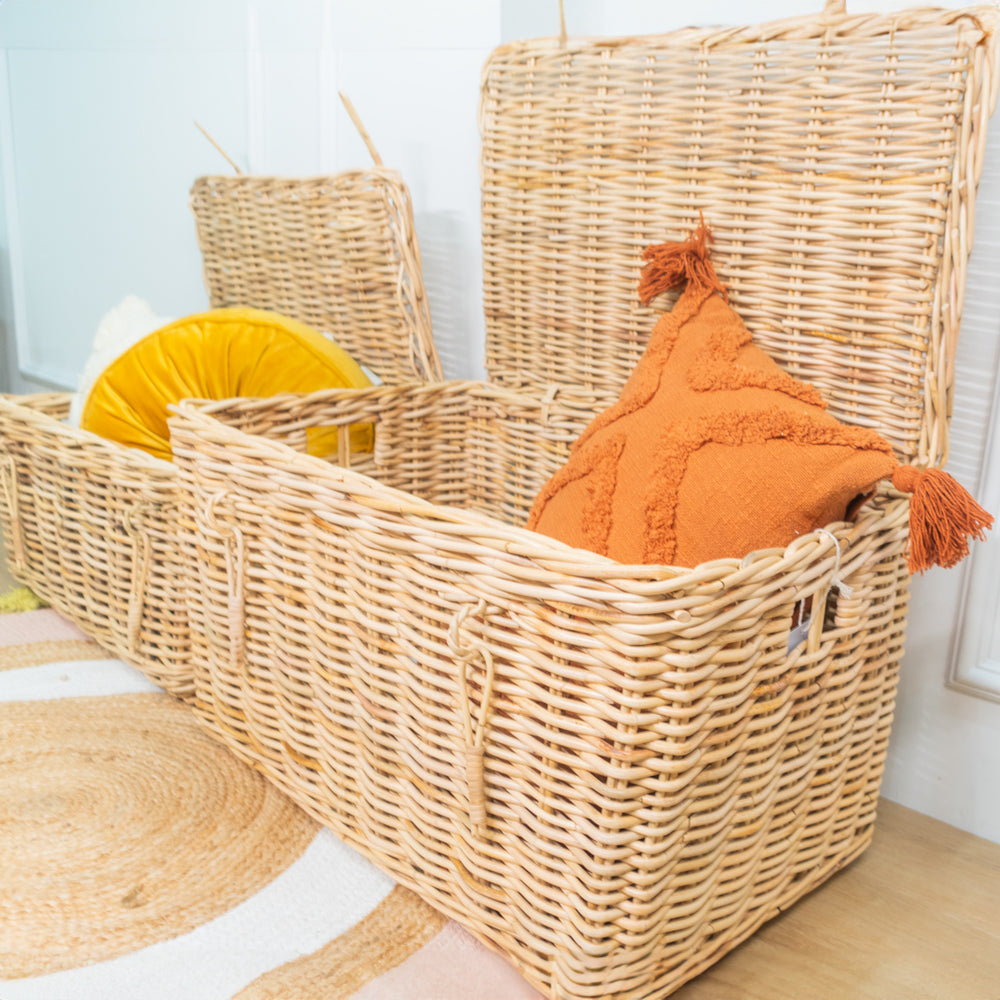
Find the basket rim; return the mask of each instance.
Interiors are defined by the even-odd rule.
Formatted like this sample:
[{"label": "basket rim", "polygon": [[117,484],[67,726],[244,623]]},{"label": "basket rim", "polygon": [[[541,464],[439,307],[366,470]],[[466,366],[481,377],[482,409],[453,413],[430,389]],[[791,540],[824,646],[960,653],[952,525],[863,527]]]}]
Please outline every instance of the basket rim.
[{"label": "basket rim", "polygon": [[149,475],[153,483],[161,481],[169,484],[173,489],[176,485],[177,475],[176,466],[145,451],[98,435],[93,432],[57,419],[31,403],[65,401],[67,407],[72,396],[71,392],[51,392],[21,395],[8,393],[0,393],[0,418],[7,412],[20,421],[30,426],[36,426],[60,437],[59,446],[66,442],[72,442],[108,459],[112,463]]},{"label": "basket rim", "polygon": [[760,42],[860,35],[875,37],[928,25],[945,26],[965,22],[984,39],[994,35],[1000,26],[1000,9],[980,3],[958,8],[923,6],[891,11],[830,14],[825,11],[742,25],[721,24],[683,27],[665,32],[579,35],[547,35],[508,41],[494,48],[484,63],[484,74],[493,63],[519,52],[528,54],[636,47],[662,46],[666,43],[676,43],[676,48],[706,49]]},{"label": "basket rim", "polygon": [[[614,601],[662,599],[666,591],[701,586],[726,590],[765,572],[776,575],[787,573],[790,567],[817,562],[839,552],[836,569],[844,575],[851,573],[850,547],[853,539],[865,534],[883,519],[885,504],[902,504],[908,510],[908,497],[886,484],[874,501],[868,501],[854,522],[835,522],[795,539],[788,546],[756,550],[743,557],[721,558],[690,567],[649,564],[626,564],[567,544],[527,528],[506,523],[483,512],[434,503],[349,468],[343,468],[295,450],[284,443],[245,432],[216,417],[212,412],[228,405],[252,403],[246,399],[208,402],[189,399],[171,407],[170,427],[186,426],[191,433],[206,432],[233,445],[233,454],[248,446],[258,453],[252,458],[300,475],[304,483],[319,482],[367,500],[374,509],[410,518],[426,518],[446,534],[472,535],[477,543],[494,550],[509,571],[515,564],[524,567],[525,579],[567,583],[579,580],[578,603],[585,608]],[[538,407],[539,398],[480,382],[451,381],[436,386],[463,389]],[[325,390],[292,398],[316,400],[369,393],[364,390]],[[385,387],[389,392],[406,391],[407,386]]]}]

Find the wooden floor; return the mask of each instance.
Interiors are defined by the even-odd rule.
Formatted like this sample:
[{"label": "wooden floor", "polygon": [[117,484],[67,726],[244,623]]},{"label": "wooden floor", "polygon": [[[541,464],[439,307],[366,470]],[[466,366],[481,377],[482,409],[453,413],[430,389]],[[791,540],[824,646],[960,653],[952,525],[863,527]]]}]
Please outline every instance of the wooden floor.
[{"label": "wooden floor", "polygon": [[[882,801],[873,845],[861,858],[768,925],[719,963],[675,993],[672,1000],[1000,1000],[1000,847],[893,803]],[[12,586],[0,544],[0,595]]]},{"label": "wooden floor", "polygon": [[768,925],[711,969],[676,992],[672,1000],[1000,1000],[1000,847],[883,799],[872,845],[862,857]]}]

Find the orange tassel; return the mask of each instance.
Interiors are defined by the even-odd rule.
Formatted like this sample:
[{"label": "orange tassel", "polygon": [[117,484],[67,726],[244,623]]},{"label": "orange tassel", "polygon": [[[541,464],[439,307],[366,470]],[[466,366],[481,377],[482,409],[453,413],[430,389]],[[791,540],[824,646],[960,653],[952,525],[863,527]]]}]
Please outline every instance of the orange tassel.
[{"label": "orange tassel", "polygon": [[950,474],[935,468],[920,470],[910,466],[898,466],[891,480],[898,490],[911,494],[909,567],[911,572],[923,572],[932,566],[952,567],[968,555],[970,538],[985,540],[985,531],[992,527],[993,519]]},{"label": "orange tassel", "polygon": [[725,287],[720,280],[709,258],[708,245],[711,240],[711,234],[702,217],[698,227],[685,242],[664,243],[647,247],[642,254],[647,263],[642,270],[639,286],[639,298],[643,305],[659,294],[685,282],[718,291],[724,298],[728,298]]}]

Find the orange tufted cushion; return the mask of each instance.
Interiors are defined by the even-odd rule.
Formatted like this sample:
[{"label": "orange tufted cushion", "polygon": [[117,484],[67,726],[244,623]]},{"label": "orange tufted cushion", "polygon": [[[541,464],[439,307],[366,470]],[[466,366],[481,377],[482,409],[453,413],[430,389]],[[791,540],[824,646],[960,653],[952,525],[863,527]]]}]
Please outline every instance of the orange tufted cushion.
[{"label": "orange tufted cushion", "polygon": [[[572,545],[612,557],[622,563],[657,563],[692,567],[706,561],[788,544],[800,535],[853,516],[882,479],[901,471],[889,442],[871,430],[845,425],[829,415],[815,387],[792,378],[751,341],[750,333],[728,303],[707,254],[708,232],[702,227],[688,242],[650,248],[641,291],[646,299],[685,279],[688,285],[676,305],[657,322],[646,351],[617,402],[593,421],[575,444],[568,462],[545,486],[536,501],[527,526]],[[978,507],[970,531],[980,536],[989,516]],[[948,551],[931,559],[956,561],[962,555]]]}]

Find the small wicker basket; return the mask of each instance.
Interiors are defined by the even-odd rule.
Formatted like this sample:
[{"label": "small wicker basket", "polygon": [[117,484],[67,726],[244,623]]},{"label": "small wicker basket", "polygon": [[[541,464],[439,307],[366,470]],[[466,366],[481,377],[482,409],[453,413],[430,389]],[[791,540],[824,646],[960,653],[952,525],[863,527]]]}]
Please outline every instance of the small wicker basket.
[{"label": "small wicker basket", "polygon": [[[193,690],[187,610],[187,563],[178,544],[178,486],[175,466],[63,423],[71,402],[68,394],[0,398],[0,512],[13,575],[117,654],[176,696],[190,697]],[[440,365],[433,345],[408,192],[397,172],[378,166],[321,178],[203,177],[195,181],[190,198],[212,306],[249,305],[281,312],[333,335],[353,356],[386,382],[440,377]]]},{"label": "small wicker basket", "polygon": [[[879,428],[908,462],[943,461],[956,333],[986,124],[996,97],[995,9],[846,16],[835,2],[822,16],[759,26],[641,38],[536,40],[499,48],[484,70],[481,101],[485,286],[491,382],[396,387],[179,408],[170,424],[185,495],[184,544],[195,567],[195,709],[211,731],[360,851],[504,954],[546,997],[663,998],[860,853],[871,840],[903,646],[908,595],[906,498],[887,489],[853,523],[832,525],[788,546],[694,567],[623,566],[520,528],[536,494],[595,410],[614,398],[641,352],[656,313],[639,307],[634,291],[644,245],[684,237],[703,214],[715,234],[713,261],[755,338],[795,374],[816,383],[840,418]],[[305,426],[364,420],[377,425],[373,475],[323,465],[289,445]]]}]

